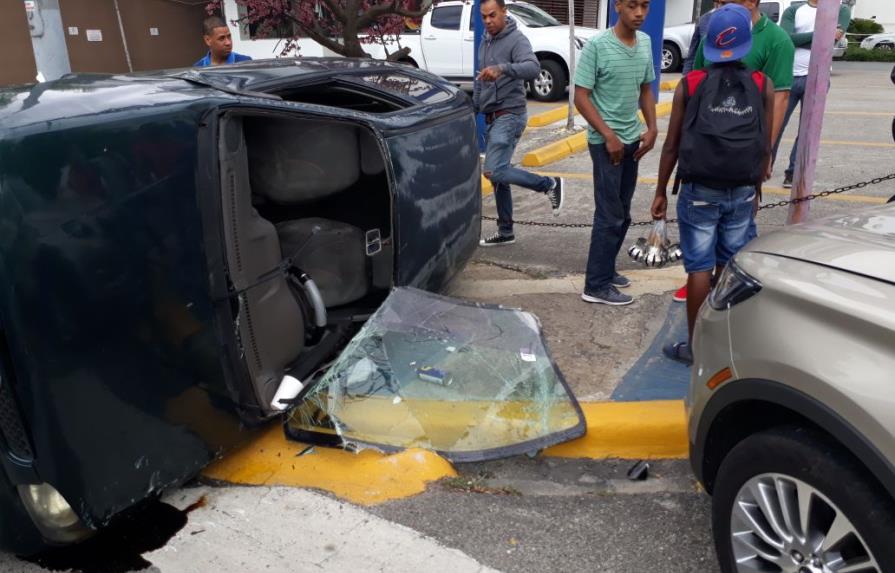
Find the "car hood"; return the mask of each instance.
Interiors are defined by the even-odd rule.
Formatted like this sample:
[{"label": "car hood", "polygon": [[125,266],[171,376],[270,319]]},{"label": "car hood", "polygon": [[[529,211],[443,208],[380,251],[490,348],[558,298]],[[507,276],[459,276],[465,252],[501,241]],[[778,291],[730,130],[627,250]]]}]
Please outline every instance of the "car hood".
[{"label": "car hood", "polygon": [[760,237],[747,246],[746,251],[760,252],[803,260],[886,281],[895,284],[895,203],[862,210],[846,215],[835,216],[797,225]]},{"label": "car hood", "polygon": [[874,34],[866,38],[866,40],[870,41],[891,40],[895,40],[895,33],[883,33],[879,34]]}]

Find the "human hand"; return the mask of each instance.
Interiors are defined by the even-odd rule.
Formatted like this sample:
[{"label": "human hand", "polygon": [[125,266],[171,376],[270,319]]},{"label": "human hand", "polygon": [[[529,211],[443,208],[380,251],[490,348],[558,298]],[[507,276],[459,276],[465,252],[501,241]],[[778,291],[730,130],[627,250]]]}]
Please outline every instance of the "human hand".
[{"label": "human hand", "polygon": [[477,80],[486,81],[494,81],[498,79],[503,73],[501,69],[497,66],[490,66],[480,70]]},{"label": "human hand", "polygon": [[639,161],[644,156],[654,148],[658,134],[658,130],[648,130],[642,134],[640,140],[641,144],[634,156],[635,161]]},{"label": "human hand", "polygon": [[652,216],[654,220],[664,220],[667,215],[667,207],[668,203],[666,195],[657,191],[650,210]]},{"label": "human hand", "polygon": [[624,157],[624,145],[616,135],[612,133],[612,136],[606,140],[606,149],[611,161],[612,165],[616,166],[620,164]]}]

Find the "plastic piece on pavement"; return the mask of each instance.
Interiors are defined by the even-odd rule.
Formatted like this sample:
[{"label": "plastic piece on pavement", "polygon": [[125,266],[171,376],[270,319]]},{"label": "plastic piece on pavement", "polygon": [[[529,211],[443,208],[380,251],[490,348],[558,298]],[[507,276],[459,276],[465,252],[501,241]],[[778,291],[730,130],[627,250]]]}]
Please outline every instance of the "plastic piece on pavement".
[{"label": "plastic piece on pavement", "polygon": [[645,481],[649,476],[649,472],[650,466],[648,462],[641,460],[636,463],[628,470],[627,475],[628,479],[632,481]]}]

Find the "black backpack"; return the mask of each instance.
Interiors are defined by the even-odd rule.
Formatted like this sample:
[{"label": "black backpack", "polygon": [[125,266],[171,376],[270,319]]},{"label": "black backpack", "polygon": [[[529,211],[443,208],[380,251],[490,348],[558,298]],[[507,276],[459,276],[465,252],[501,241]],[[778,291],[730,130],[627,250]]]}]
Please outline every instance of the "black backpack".
[{"label": "black backpack", "polygon": [[696,183],[717,189],[759,184],[764,180],[763,165],[770,152],[767,137],[767,129],[763,93],[766,77],[760,72],[750,72],[742,65],[711,66],[708,70],[691,72],[684,79],[686,108],[679,154],[678,177],[681,181]]}]

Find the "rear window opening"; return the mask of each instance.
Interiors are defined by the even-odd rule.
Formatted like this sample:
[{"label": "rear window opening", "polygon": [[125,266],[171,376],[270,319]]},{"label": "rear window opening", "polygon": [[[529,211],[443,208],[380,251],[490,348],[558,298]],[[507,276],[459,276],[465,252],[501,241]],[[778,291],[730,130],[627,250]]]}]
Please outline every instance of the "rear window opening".
[{"label": "rear window opening", "polygon": [[275,116],[228,115],[222,119],[220,140],[222,209],[229,275],[238,304],[235,328],[260,405],[269,405],[284,374],[294,373],[306,353],[320,352],[319,347],[337,334],[342,337],[357,317],[366,317],[382,303],[392,286],[393,260],[390,181],[378,137],[366,127],[348,122]]},{"label": "rear window opening", "polygon": [[350,75],[323,83],[294,87],[272,93],[288,101],[321,105],[375,114],[388,113],[415,106],[442,102],[451,98],[453,94],[425,80],[401,73],[393,72],[384,74]]},{"label": "rear window opening", "polygon": [[407,103],[394,98],[369,93],[348,85],[341,85],[337,83],[322,84],[287,89],[273,93],[287,101],[320,105],[376,114],[391,113],[411,106]]}]

